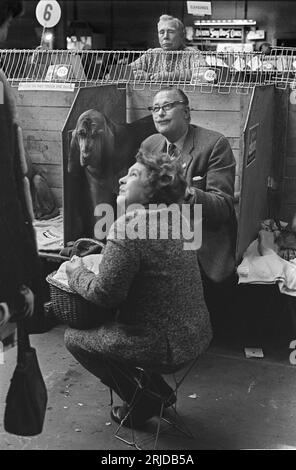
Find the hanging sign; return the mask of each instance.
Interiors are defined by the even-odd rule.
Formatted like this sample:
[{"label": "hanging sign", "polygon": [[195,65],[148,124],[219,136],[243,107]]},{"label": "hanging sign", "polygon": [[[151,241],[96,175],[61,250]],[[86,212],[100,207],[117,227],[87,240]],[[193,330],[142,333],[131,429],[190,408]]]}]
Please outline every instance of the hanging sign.
[{"label": "hanging sign", "polygon": [[211,2],[201,1],[187,1],[187,8],[188,14],[192,14],[198,16],[212,15],[211,8]]},{"label": "hanging sign", "polygon": [[61,8],[59,4],[56,0],[41,0],[37,5],[35,13],[36,13],[36,17],[41,26],[48,28],[51,28],[57,25],[60,20],[61,16]]},{"label": "hanging sign", "polygon": [[236,40],[241,41],[243,36],[243,32],[242,28],[226,28],[204,27],[200,27],[195,29],[195,38],[198,39],[224,40]]},{"label": "hanging sign", "polygon": [[21,91],[34,91],[38,90],[45,91],[59,91],[74,92],[75,90],[75,83],[61,83],[53,82],[55,83],[47,82],[20,82],[18,86],[18,90]]},{"label": "hanging sign", "polygon": [[265,39],[265,30],[261,30],[257,29],[256,31],[249,31],[246,36],[248,40],[261,40]]}]

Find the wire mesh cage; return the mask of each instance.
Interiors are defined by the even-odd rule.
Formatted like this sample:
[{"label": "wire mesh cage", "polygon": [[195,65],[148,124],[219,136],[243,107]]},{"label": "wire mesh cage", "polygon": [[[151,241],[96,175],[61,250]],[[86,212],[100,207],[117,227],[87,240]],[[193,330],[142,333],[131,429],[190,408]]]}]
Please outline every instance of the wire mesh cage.
[{"label": "wire mesh cage", "polygon": [[128,82],[135,88],[141,89],[148,85],[154,89],[165,85],[174,85],[191,91],[198,87],[205,92],[211,92],[214,86],[222,93],[226,93],[235,88],[238,93],[245,93],[256,85],[273,84],[281,89],[295,84],[296,62],[296,48],[273,47],[269,55],[256,52],[201,52],[195,49],[180,51],[163,51],[159,49],[151,49],[147,51],[90,51],[45,50],[40,47],[34,50],[0,50],[1,66],[12,85],[17,86],[21,83],[34,83],[38,82],[53,83],[70,83],[77,87],[94,86],[104,84],[116,84],[120,87],[124,87]]},{"label": "wire mesh cage", "polygon": [[288,47],[273,47],[270,56],[273,69],[270,79],[270,83],[274,83],[279,88],[285,89],[289,84],[293,88],[295,87],[296,79],[296,48]]}]

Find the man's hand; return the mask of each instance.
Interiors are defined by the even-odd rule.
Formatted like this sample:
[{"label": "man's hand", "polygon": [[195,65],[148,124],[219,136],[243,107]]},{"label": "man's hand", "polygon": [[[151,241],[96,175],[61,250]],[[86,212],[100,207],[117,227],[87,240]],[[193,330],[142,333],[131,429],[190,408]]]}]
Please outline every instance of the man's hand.
[{"label": "man's hand", "polygon": [[183,71],[166,72],[161,72],[150,74],[150,80],[153,81],[158,81],[179,80],[190,80],[191,78],[191,72],[187,70]]},{"label": "man's hand", "polygon": [[173,79],[174,77],[174,73],[166,72],[157,72],[159,73],[150,74],[150,80],[153,81],[159,81]]},{"label": "man's hand", "polygon": [[194,196],[195,192],[193,187],[189,186],[187,186],[185,191],[185,195],[184,200],[186,202],[190,202],[191,198]]},{"label": "man's hand", "polygon": [[142,70],[135,70],[133,71],[134,77],[134,79],[137,80],[147,80],[149,79],[149,75],[146,71]]},{"label": "man's hand", "polygon": [[75,270],[84,265],[81,257],[75,256],[73,256],[70,261],[67,262],[66,267],[66,273],[68,278],[69,280],[69,278]]}]

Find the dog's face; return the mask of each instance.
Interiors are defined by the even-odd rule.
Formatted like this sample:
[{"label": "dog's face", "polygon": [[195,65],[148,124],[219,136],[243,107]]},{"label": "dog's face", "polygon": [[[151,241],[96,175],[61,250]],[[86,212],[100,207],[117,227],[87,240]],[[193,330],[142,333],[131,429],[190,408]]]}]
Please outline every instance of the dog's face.
[{"label": "dog's face", "polygon": [[113,139],[112,131],[109,128],[107,121],[104,115],[98,111],[94,110],[88,110],[80,116],[77,122],[75,133],[79,147],[80,155],[80,165],[83,167],[90,166],[98,169],[102,164],[102,160],[106,151],[106,147],[110,146],[113,143],[109,141]]}]

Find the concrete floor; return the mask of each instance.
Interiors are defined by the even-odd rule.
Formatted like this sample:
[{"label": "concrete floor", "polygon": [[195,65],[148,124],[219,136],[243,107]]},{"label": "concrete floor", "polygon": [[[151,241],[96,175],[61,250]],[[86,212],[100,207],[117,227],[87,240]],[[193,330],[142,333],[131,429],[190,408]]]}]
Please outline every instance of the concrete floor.
[{"label": "concrete floor", "polygon": [[[264,359],[246,359],[242,348],[236,348],[212,346],[206,354],[202,357],[181,389],[179,397],[179,412],[194,434],[193,440],[183,437],[178,433],[167,432],[160,436],[158,449],[185,449],[296,449],[296,366],[289,364],[289,343],[282,351],[266,350]],[[32,344],[37,348],[39,361],[48,390],[48,405],[44,429],[42,434],[33,438],[13,436],[3,430],[3,417],[6,393],[16,360],[16,347],[5,352],[5,362],[0,368],[0,450],[15,450],[24,449],[43,450],[75,450],[91,449],[98,450],[131,449],[113,437],[116,426],[110,419],[110,398],[108,389],[81,367],[67,351],[63,344],[63,334],[64,328],[59,326],[45,334],[32,336]],[[138,433],[138,439],[147,439],[142,448],[153,449],[153,443],[147,432],[154,424],[152,420],[147,429]],[[129,437],[129,431],[125,431],[125,435]]]}]

